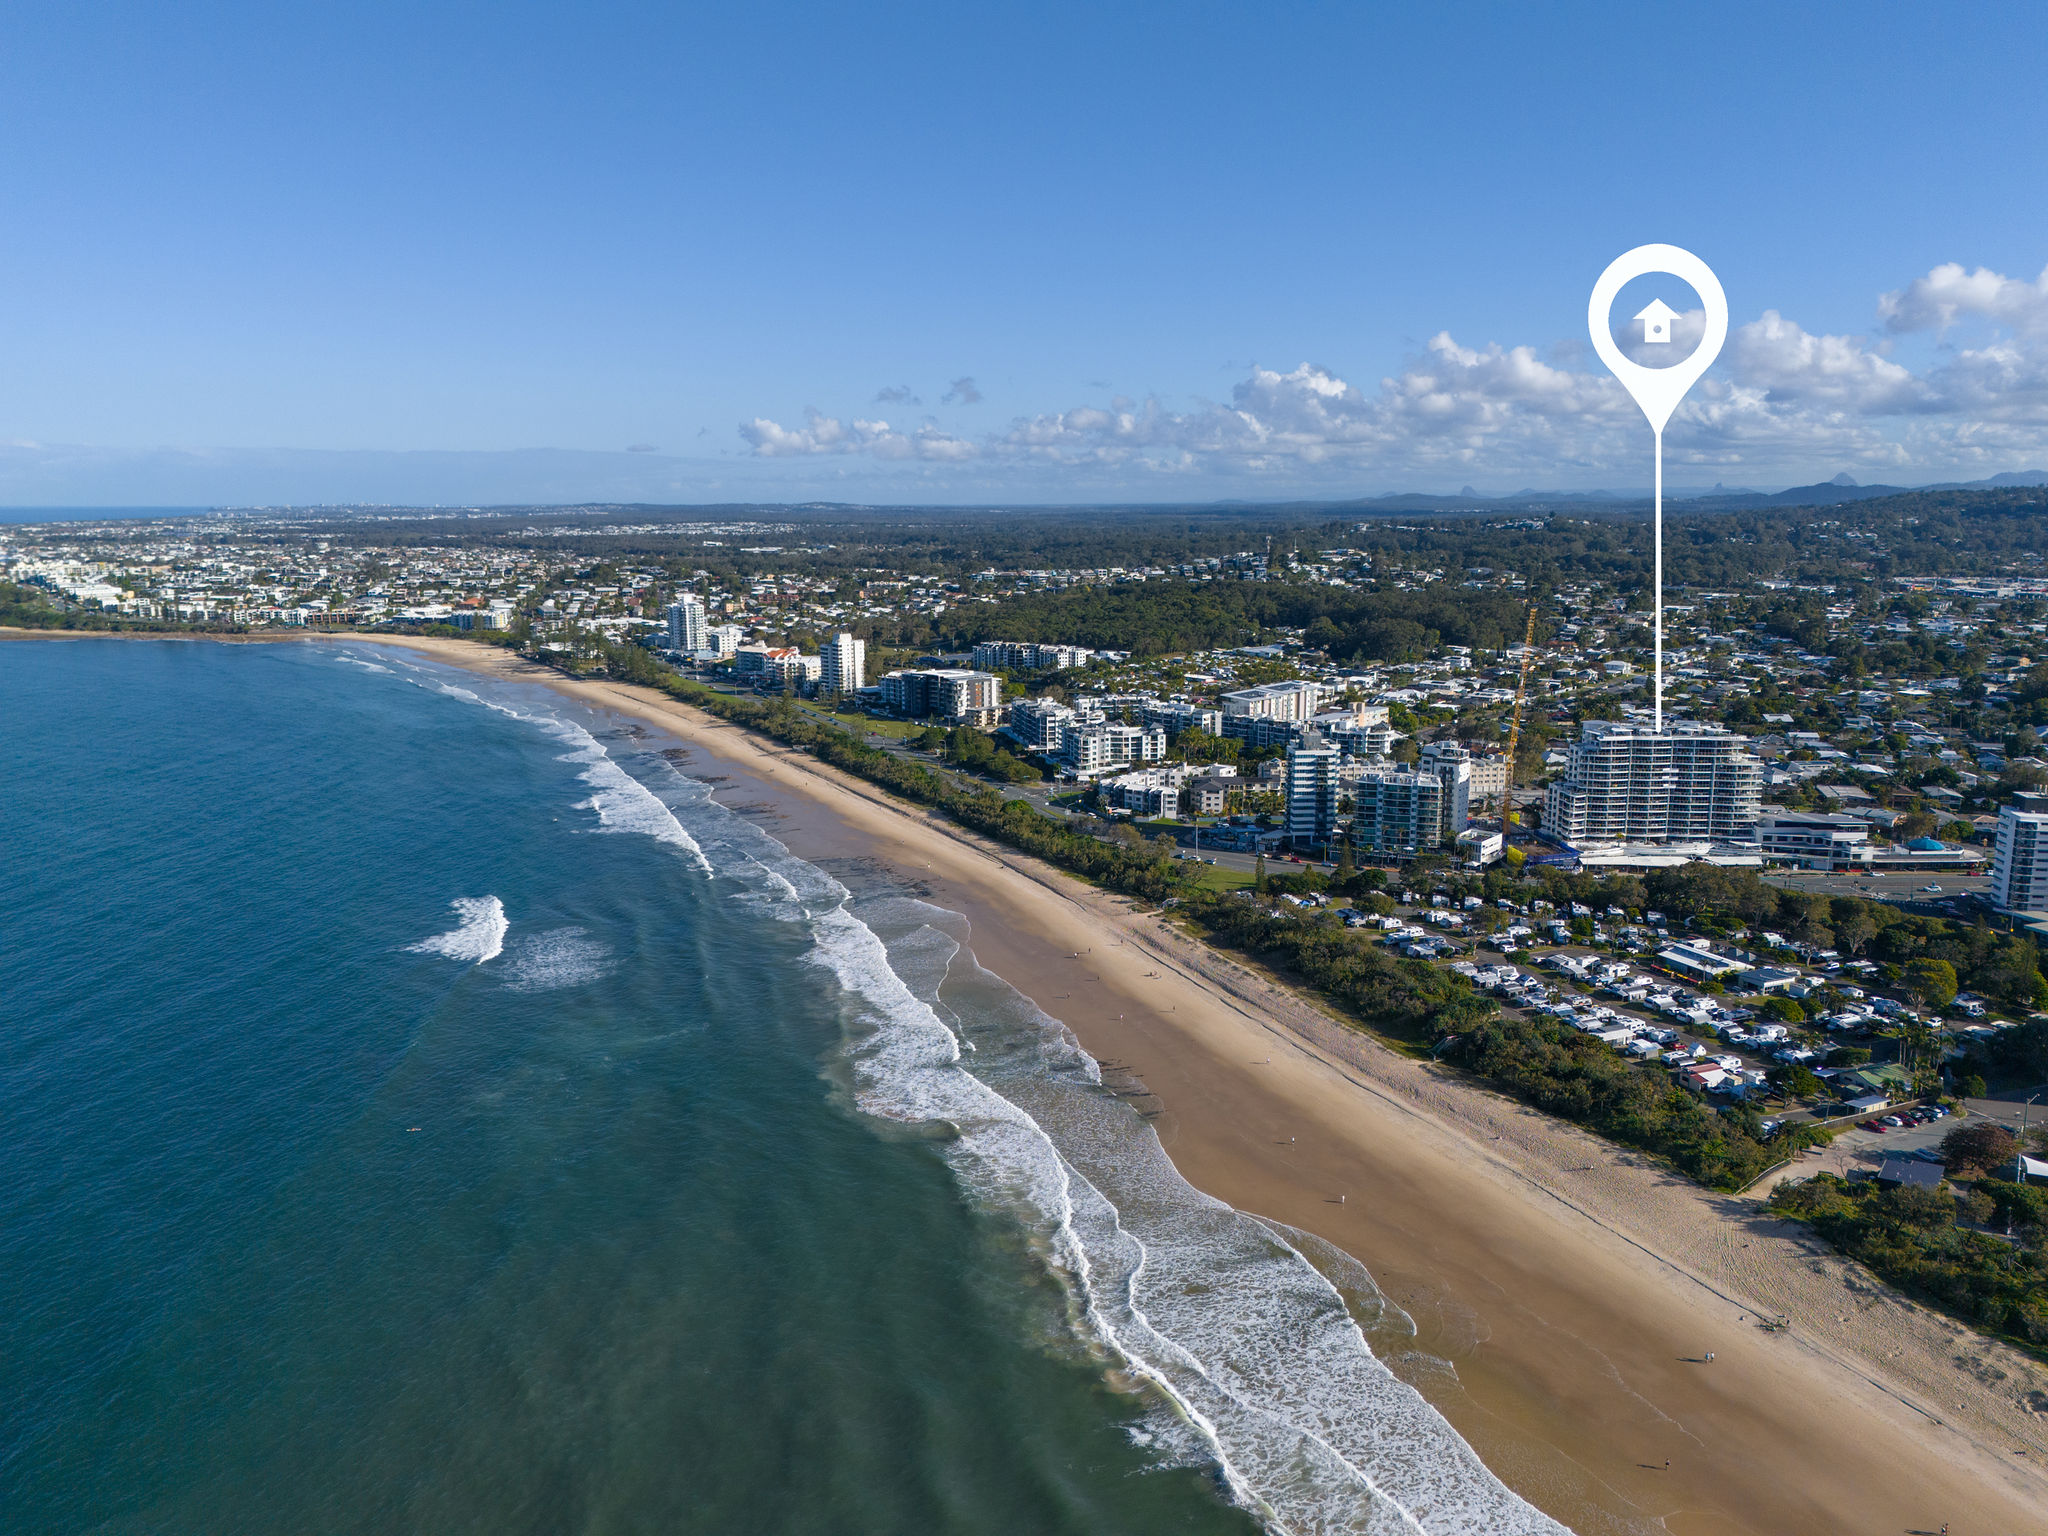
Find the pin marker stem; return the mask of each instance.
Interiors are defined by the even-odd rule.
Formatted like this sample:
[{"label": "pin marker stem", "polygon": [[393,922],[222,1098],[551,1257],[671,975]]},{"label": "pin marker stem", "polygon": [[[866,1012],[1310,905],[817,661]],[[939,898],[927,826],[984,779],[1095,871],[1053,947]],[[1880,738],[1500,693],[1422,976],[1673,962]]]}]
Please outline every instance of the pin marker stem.
[{"label": "pin marker stem", "polygon": [[[1653,712],[1655,733],[1662,734],[1663,646],[1662,539],[1662,432],[1679,403],[1717,356],[1726,338],[1728,322],[1725,294],[1718,279],[1699,257],[1673,245],[1654,244],[1637,247],[1611,262],[1595,284],[1589,303],[1589,328],[1597,354],[1640,407],[1653,430],[1655,449],[1653,524]],[[1704,323],[1701,337],[1693,352],[1681,362],[1665,368],[1646,367],[1625,356],[1612,337],[1610,308],[1625,282],[1653,271],[1673,275],[1692,286],[1702,301]],[[1645,323],[1645,341],[1669,343],[1669,323],[1680,317],[1660,302],[1636,317]]]}]

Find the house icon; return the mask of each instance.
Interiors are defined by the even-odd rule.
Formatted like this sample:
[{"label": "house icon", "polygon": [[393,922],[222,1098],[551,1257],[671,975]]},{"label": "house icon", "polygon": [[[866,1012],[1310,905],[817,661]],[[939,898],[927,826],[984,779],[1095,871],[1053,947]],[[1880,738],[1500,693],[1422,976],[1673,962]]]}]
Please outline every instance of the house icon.
[{"label": "house icon", "polygon": [[1645,342],[1658,343],[1669,343],[1671,339],[1670,323],[1679,316],[1659,298],[1653,301],[1634,318],[1643,321]]}]

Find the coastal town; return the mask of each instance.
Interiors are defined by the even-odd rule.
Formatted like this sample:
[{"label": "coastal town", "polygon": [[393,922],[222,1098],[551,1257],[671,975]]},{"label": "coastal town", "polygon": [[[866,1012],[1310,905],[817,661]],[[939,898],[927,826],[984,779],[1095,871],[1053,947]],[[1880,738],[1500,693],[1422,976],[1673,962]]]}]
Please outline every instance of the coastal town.
[{"label": "coastal town", "polygon": [[[19,527],[0,534],[10,622],[263,633],[449,634],[490,640],[579,674],[626,650],[677,679],[733,697],[769,699],[1112,845],[1158,850],[1191,889],[1226,895],[1267,924],[1340,925],[1387,955],[1429,966],[1509,1019],[1568,1032],[1634,1074],[1673,1085],[1766,1152],[1697,1177],[1797,1179],[1807,1158],[1854,1148],[1886,1187],[1941,1178],[1940,1122],[1956,1111],[2011,1120],[2015,1181],[2048,1173],[2014,1108],[1989,1096],[2042,1079],[2047,995],[2034,944],[2048,929],[2048,755],[2036,732],[2048,679],[2048,579],[2026,553],[1999,569],[1816,582],[1776,568],[1742,583],[1678,584],[1663,614],[1663,699],[1654,698],[1655,636],[1632,584],[1386,548],[1384,531],[1357,524],[1348,543],[1266,533],[1226,550],[1099,565],[990,564],[846,547],[845,529],[796,518],[705,520],[252,512],[233,516]],[[1491,644],[1424,636],[1346,649],[1335,623],[1263,624],[1181,649],[1099,622],[1099,607],[1248,591],[1344,602],[1487,601],[1504,618]],[[1480,526],[1494,541],[1539,538],[1565,520],[1545,510]],[[1855,548],[1853,518],[1832,518],[1818,532]],[[1448,1030],[1429,1047],[1453,1060],[1473,1037]]]}]

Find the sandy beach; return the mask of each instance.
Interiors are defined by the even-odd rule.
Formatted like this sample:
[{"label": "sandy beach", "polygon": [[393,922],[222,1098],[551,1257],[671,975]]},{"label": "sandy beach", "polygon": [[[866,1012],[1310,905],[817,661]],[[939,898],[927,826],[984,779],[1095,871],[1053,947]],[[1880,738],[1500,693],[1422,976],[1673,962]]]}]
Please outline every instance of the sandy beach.
[{"label": "sandy beach", "polygon": [[655,726],[688,744],[691,771],[810,860],[878,860],[969,919],[975,956],[1073,1029],[1086,1047],[1150,1089],[1164,1146],[1194,1185],[1235,1206],[1316,1233],[1359,1258],[1419,1327],[1413,1350],[1453,1368],[1403,1369],[1506,1483],[1579,1533],[1659,1529],[1676,1533],[1937,1532],[2007,1536],[2048,1529],[2048,1368],[1904,1301],[1797,1229],[1767,1218],[1754,1201],[1711,1195],[1634,1156],[1456,1077],[1383,1048],[1272,980],[1188,938],[1155,915],[891,800],[869,786],[652,691],[574,680],[479,644],[375,636],[475,671],[544,684],[585,703]]}]

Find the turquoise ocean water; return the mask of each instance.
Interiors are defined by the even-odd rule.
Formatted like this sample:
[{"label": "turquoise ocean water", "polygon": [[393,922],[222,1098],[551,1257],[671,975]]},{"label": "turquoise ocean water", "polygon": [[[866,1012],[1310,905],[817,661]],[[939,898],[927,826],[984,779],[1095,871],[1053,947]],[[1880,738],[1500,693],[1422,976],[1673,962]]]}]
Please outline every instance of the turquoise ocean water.
[{"label": "turquoise ocean water", "polygon": [[1063,1029],[973,961],[961,920],[885,883],[851,890],[712,801],[647,735],[535,689],[487,683],[374,646],[75,641],[0,647],[0,1410],[0,1526],[32,1532],[1513,1532],[1557,1529],[1498,1484],[1434,1412],[1374,1359],[1361,1330],[1399,1326],[1355,1262],[1196,1195]]}]

